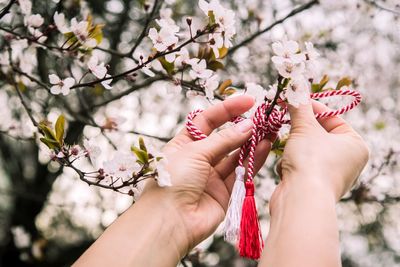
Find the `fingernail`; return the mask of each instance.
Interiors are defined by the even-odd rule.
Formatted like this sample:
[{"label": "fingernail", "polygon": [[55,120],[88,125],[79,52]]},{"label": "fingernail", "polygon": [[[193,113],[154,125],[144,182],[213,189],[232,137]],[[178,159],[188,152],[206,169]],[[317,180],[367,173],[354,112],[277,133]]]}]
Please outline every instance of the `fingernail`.
[{"label": "fingernail", "polygon": [[252,120],[248,119],[244,119],[246,120],[243,120],[237,124],[235,125],[235,129],[236,129],[243,133],[248,132],[251,128],[252,130],[253,124]]}]

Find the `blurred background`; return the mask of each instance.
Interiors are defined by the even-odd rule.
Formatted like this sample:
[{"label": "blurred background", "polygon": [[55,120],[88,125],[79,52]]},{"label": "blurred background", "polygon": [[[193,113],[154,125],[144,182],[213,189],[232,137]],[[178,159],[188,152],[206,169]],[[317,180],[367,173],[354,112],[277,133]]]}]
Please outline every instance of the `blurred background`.
[{"label": "blurred background", "polygon": [[[225,66],[218,71],[221,77],[232,80],[237,87],[250,82],[258,83],[266,88],[275,81],[277,74],[270,61],[272,42],[286,38],[300,42],[312,41],[321,54],[320,73],[329,75],[331,87],[345,75],[351,81],[351,87],[361,92],[364,98],[361,105],[344,116],[365,139],[370,147],[371,158],[357,185],[337,206],[340,221],[343,267],[392,267],[400,265],[400,127],[400,3],[396,0],[341,0],[301,1],[279,0],[220,0],[222,4],[236,13],[237,32],[233,47],[223,62]],[[50,151],[38,141],[36,131],[10,83],[6,65],[0,64],[0,266],[68,266],[134,201],[133,197],[88,185],[80,180],[74,171],[50,161]],[[92,138],[103,148],[99,161],[104,161],[117,148],[130,146],[141,134],[152,149],[157,150],[182,127],[187,113],[194,108],[210,105],[204,98],[186,94],[191,88],[184,88],[181,92],[171,93],[173,83],[157,76],[152,79],[140,73],[137,77],[115,81],[110,92],[95,87],[80,92],[91,108],[83,110],[77,94],[72,94],[62,99],[53,97],[37,83],[19,76],[12,77],[24,85],[24,93],[35,116],[54,122],[59,114],[66,114],[68,125],[66,141],[71,144],[81,144],[84,138]],[[163,1],[141,0],[40,0],[32,0],[34,13],[40,13],[49,25],[55,11],[63,12],[68,17],[91,15],[96,23],[104,23],[104,40],[94,52],[109,65],[109,73],[116,73],[135,64],[133,59],[123,57],[118,53],[128,53],[139,37],[150,11],[156,5],[154,18],[169,12],[178,25],[185,29],[185,20],[189,15],[195,19],[201,13],[197,0],[173,0]],[[181,266],[257,266],[256,262],[239,259],[233,246],[224,242],[219,230],[216,234],[205,241],[182,261]],[[47,48],[30,44],[26,65],[31,67],[29,72],[40,81],[47,83],[48,73],[72,68],[72,73],[83,67],[76,63],[78,55],[64,56]],[[276,185],[277,178],[273,167],[278,156],[272,154],[257,177],[257,201],[264,237],[268,232],[268,201]],[[16,32],[23,23],[16,3],[0,21],[0,52],[6,51],[9,34],[2,29],[13,25]],[[148,54],[152,46],[149,38],[144,38],[133,56]],[[89,162],[84,161],[77,164],[81,169],[93,169]],[[11,1],[0,0],[0,10],[5,9]],[[50,34],[47,43],[57,42],[56,34]],[[112,124],[116,127],[94,127],[91,118],[98,125]]]}]

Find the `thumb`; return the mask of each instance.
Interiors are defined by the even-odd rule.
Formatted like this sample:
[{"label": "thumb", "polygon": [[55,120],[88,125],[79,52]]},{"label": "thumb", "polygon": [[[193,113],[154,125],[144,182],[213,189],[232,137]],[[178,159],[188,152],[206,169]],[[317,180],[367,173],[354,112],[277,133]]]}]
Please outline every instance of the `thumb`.
[{"label": "thumb", "polygon": [[198,152],[207,157],[207,158],[212,165],[217,162],[225,156],[231,152],[242,146],[250,137],[253,124],[252,120],[246,119],[233,126],[218,132],[213,133],[208,137],[195,143]]},{"label": "thumb", "polygon": [[299,130],[299,129],[302,130],[306,128],[313,128],[317,126],[318,126],[318,122],[315,117],[312,106],[311,101],[309,103],[305,104],[300,104],[298,107],[288,104],[288,110],[290,115],[291,125],[291,132],[295,132]]}]

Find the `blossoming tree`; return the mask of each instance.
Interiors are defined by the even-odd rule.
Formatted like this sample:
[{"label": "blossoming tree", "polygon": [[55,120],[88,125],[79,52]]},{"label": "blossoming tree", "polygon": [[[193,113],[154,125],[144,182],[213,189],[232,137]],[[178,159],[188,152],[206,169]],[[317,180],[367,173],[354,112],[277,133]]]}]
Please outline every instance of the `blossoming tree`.
[{"label": "blossoming tree", "polygon": [[[186,114],[194,108],[208,106],[236,94],[252,94],[259,104],[268,103],[272,108],[269,112],[286,102],[296,106],[308,102],[310,93],[331,90],[359,90],[364,96],[363,106],[346,117],[363,134],[371,146],[372,162],[356,186],[338,206],[342,219],[344,266],[379,266],[394,266],[400,250],[398,226],[394,223],[399,197],[399,170],[397,164],[400,148],[397,136],[400,132],[398,99],[399,75],[392,70],[398,69],[400,26],[395,27],[399,14],[399,6],[388,1],[312,1],[307,2],[246,0],[217,1],[141,0],[58,0],[0,0],[0,107],[2,118],[0,125],[1,166],[2,214],[3,227],[0,234],[1,262],[12,266],[57,266],[69,264],[129,205],[139,196],[145,180],[154,178],[161,187],[172,186],[166,167],[167,159],[158,151],[185,122]],[[243,261],[244,266],[253,266],[252,262],[237,258],[232,245],[223,241],[218,232],[182,261],[182,266],[231,266],[238,261]],[[273,169],[284,147],[289,128],[283,126],[273,147],[273,153],[257,180],[259,206],[267,202],[278,178]],[[327,104],[333,107],[342,106],[347,99],[328,100]],[[267,229],[268,215],[264,211],[260,213],[262,227]],[[255,109],[244,115],[251,116]],[[371,48],[371,39],[376,48]]]}]

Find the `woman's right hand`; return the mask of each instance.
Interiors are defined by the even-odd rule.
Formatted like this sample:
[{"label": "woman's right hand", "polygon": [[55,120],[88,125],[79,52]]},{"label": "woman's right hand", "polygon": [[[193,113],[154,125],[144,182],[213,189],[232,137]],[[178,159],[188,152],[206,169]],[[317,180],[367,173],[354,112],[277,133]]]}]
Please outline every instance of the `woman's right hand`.
[{"label": "woman's right hand", "polygon": [[317,120],[314,113],[319,113],[330,110],[323,104],[314,100],[309,105],[301,105],[298,109],[289,105],[289,111],[291,118],[291,129],[288,141],[287,141],[282,159],[278,167],[282,179],[285,183],[294,184],[301,183],[306,186],[332,194],[337,202],[352,186],[369,159],[369,151],[366,144],[360,136],[342,119],[338,117],[333,117]]}]

